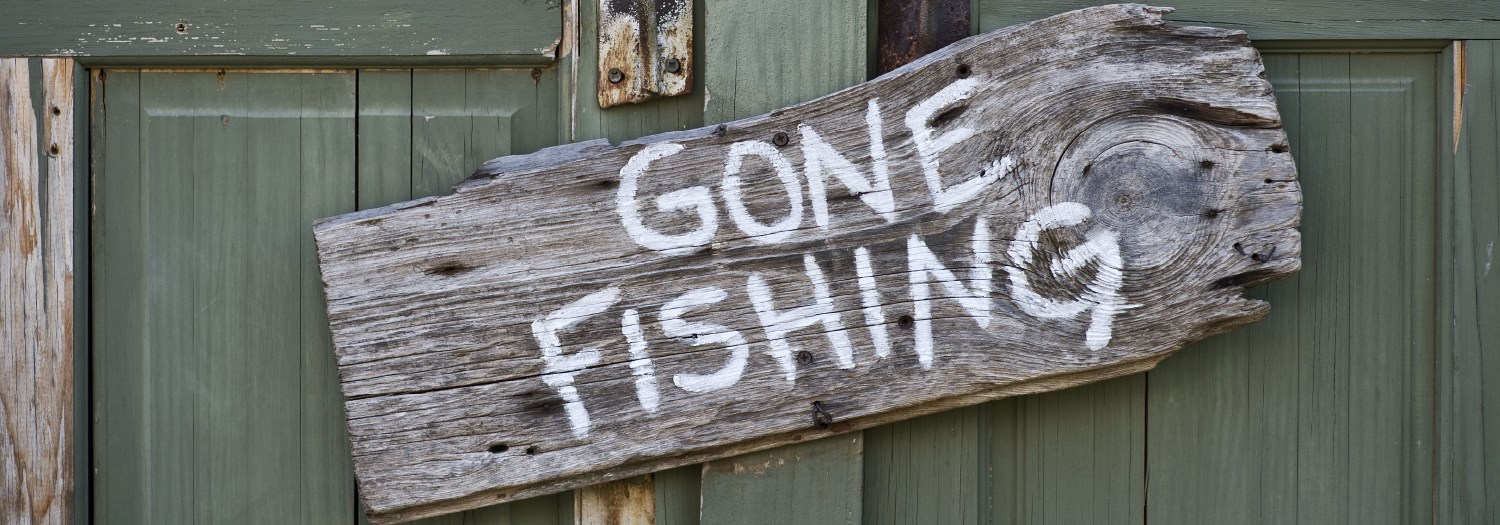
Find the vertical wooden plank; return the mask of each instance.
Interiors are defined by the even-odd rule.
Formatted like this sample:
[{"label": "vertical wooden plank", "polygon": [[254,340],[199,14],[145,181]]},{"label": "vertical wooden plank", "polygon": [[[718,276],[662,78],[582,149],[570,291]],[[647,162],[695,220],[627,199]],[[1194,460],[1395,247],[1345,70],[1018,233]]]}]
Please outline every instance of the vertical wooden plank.
[{"label": "vertical wooden plank", "polygon": [[[995,493],[996,502],[1010,500],[1016,508],[992,508],[997,522],[1006,522],[1009,515],[1018,523],[1138,523],[1143,521],[1144,495],[1144,376],[1136,375],[1063,391],[1015,399],[1013,411],[1004,405],[990,404],[993,434],[992,457],[1008,455],[1017,479],[1005,484],[995,483],[996,489],[1011,488],[1017,494]],[[1012,419],[1002,419],[1009,412]]]},{"label": "vertical wooden plank", "polygon": [[[0,312],[0,370],[8,380],[0,385],[0,415],[6,430],[0,437],[0,495],[0,514],[7,523],[66,523],[71,521],[72,469],[70,447],[72,440],[72,260],[73,63],[69,60],[0,59],[0,173]],[[46,155],[45,168],[39,158],[39,151]]]},{"label": "vertical wooden plank", "polygon": [[73,161],[73,250],[74,262],[73,313],[74,338],[73,345],[73,423],[72,442],[73,486],[72,511],[78,522],[88,520],[92,514],[91,468],[92,464],[89,430],[91,426],[90,395],[90,307],[90,260],[91,180],[89,171],[92,150],[90,120],[95,102],[93,84],[89,70],[73,62],[73,153],[70,157]]},{"label": "vertical wooden plank", "polygon": [[861,522],[860,489],[862,438],[858,432],[815,440],[802,445],[781,447],[707,463],[703,465],[701,522],[706,523],[785,523],[852,524]]},{"label": "vertical wooden plank", "polygon": [[828,94],[866,79],[867,3],[863,0],[840,0],[824,2],[770,2],[748,3],[725,0],[706,0],[707,22],[703,36],[706,41],[708,67],[705,73],[705,118],[707,122],[720,122],[752,116]]},{"label": "vertical wooden plank", "polygon": [[[1351,284],[1349,272],[1343,267],[1342,254],[1350,253],[1349,235],[1352,225],[1342,219],[1349,214],[1348,192],[1352,178],[1349,155],[1305,155],[1298,158],[1303,190],[1308,197],[1331,196],[1322,206],[1305,206],[1302,230],[1304,237],[1303,269],[1299,274],[1299,302],[1307,302],[1311,308],[1302,312],[1305,329],[1299,331],[1298,347],[1310,350],[1299,354],[1297,381],[1299,445],[1296,511],[1299,518],[1314,522],[1346,522],[1348,517],[1346,479],[1337,474],[1347,471],[1348,389],[1349,309],[1353,307],[1341,298]],[[1350,151],[1352,146],[1348,131],[1351,117],[1348,54],[1309,54],[1300,59],[1304,86],[1301,142],[1297,152]]]},{"label": "vertical wooden plank", "polygon": [[1487,41],[1462,42],[1462,58],[1448,55],[1451,73],[1464,72],[1449,87],[1463,89],[1456,142],[1448,146],[1453,153],[1451,194],[1444,195],[1452,231],[1447,248],[1451,254],[1443,289],[1444,336],[1440,359],[1444,363],[1439,390],[1444,408],[1439,428],[1442,449],[1440,471],[1448,484],[1438,496],[1444,523],[1500,523],[1500,430],[1500,365],[1500,304],[1500,277],[1495,258],[1495,245],[1500,236],[1500,136],[1500,44]]},{"label": "vertical wooden plank", "polygon": [[299,477],[302,481],[300,523],[351,523],[356,510],[351,459],[334,355],[329,334],[316,251],[309,225],[316,219],[355,210],[357,181],[356,142],[356,130],[347,120],[356,113],[356,77],[351,73],[300,75],[300,96],[298,184],[288,189],[300,195],[296,237],[299,306],[298,311],[300,355],[296,356],[300,370],[298,408],[300,414]]},{"label": "vertical wooden plank", "polygon": [[701,476],[701,465],[692,465],[658,472],[653,475],[655,486],[653,490],[655,497],[655,525],[696,525],[700,523]]},{"label": "vertical wooden plank", "polygon": [[[256,279],[251,268],[253,254],[271,253],[260,269],[286,280],[287,255],[268,231],[282,230],[286,219],[259,211],[259,202],[287,177],[253,177],[262,173],[288,173],[295,134],[283,119],[251,119],[253,107],[296,93],[285,78],[268,93],[254,93],[247,73],[174,74],[175,80],[161,79],[147,125],[161,129],[178,141],[165,151],[147,147],[148,176],[174,198],[161,204],[180,208],[191,220],[148,233],[173,232],[165,241],[179,245],[183,273],[177,283],[178,294],[167,298],[175,315],[161,319],[183,337],[155,367],[183,380],[179,383],[157,382],[172,408],[158,412],[163,425],[172,427],[188,454],[166,474],[194,481],[191,490],[174,496],[194,522],[207,522],[219,514],[288,519],[284,514],[262,514],[234,496],[241,494],[261,498],[271,495],[261,483],[287,479],[270,470],[282,465],[278,457],[249,459],[253,441],[295,442],[296,436],[278,431],[296,423],[254,411],[249,402],[262,393],[251,376],[262,371],[282,375],[290,372],[284,351],[266,352],[252,368],[249,354],[270,342],[277,350],[288,347],[284,332],[258,338],[249,325],[285,328],[285,319],[264,309],[275,304],[269,297],[284,293],[281,282]],[[288,402],[278,396],[264,401],[272,412],[286,414]],[[181,92],[197,103],[184,108],[168,98]],[[265,229],[251,232],[251,224],[263,221]],[[280,423],[263,429],[254,423]]]},{"label": "vertical wooden plank", "polygon": [[[764,2],[751,4],[721,0],[706,0],[698,11],[706,13],[701,36],[705,46],[705,71],[695,77],[704,79],[702,92],[705,122],[721,122],[755,115],[837,91],[866,80],[868,9],[866,0],[840,0],[832,2]],[[857,433],[706,463],[702,483],[702,522],[707,523],[758,521],[810,523],[861,522],[864,437]]]},{"label": "vertical wooden plank", "polygon": [[863,469],[862,515],[864,523],[873,524],[923,522],[961,524],[979,523],[988,510],[985,506],[988,493],[982,485],[988,481],[986,470],[989,453],[988,411],[981,406],[954,410],[870,429],[864,432],[865,446]]},{"label": "vertical wooden plank", "polygon": [[1352,151],[1354,173],[1360,174],[1351,187],[1352,261],[1353,284],[1347,300],[1361,307],[1351,312],[1350,364],[1350,429],[1349,455],[1350,519],[1363,523],[1431,523],[1434,413],[1433,379],[1436,350],[1435,295],[1435,200],[1437,136],[1436,54],[1358,54],[1350,56],[1351,78],[1356,79],[1350,133],[1357,148]]},{"label": "vertical wooden plank", "polygon": [[74,165],[75,151],[74,108],[74,63],[72,59],[42,59],[43,91],[42,122],[45,138],[40,145],[46,152],[45,190],[43,223],[45,230],[43,272],[45,317],[42,340],[46,354],[36,368],[39,380],[35,403],[50,420],[36,428],[52,433],[39,442],[53,446],[45,471],[51,471],[49,494],[56,499],[50,504],[57,507],[39,515],[33,523],[65,523],[73,521],[71,499],[74,495],[72,446],[75,442],[74,407],[74,234]]},{"label": "vertical wooden plank", "polygon": [[140,74],[135,71],[95,71],[96,98],[100,101],[93,126],[95,196],[91,262],[94,284],[90,301],[96,314],[90,330],[108,337],[97,337],[91,363],[95,513],[125,523],[148,523],[148,440],[143,426],[147,372],[145,353],[137,350],[146,340],[145,266],[148,252],[139,248],[144,230],[145,212],[140,153]]},{"label": "vertical wooden plank", "polygon": [[357,188],[359,209],[373,208],[412,199],[412,167],[412,71],[408,69],[396,70],[360,70],[357,74],[358,106]]},{"label": "vertical wooden plank", "polygon": [[468,165],[468,150],[472,120],[465,110],[466,75],[464,70],[417,70],[412,73],[411,159],[412,163],[411,198],[447,194],[452,185],[466,176],[475,166]]}]

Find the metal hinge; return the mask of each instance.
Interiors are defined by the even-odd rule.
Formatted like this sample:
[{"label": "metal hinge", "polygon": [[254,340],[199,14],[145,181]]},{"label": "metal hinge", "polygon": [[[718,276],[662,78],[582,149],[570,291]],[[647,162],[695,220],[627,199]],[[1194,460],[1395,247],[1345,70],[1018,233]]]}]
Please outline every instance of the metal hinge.
[{"label": "metal hinge", "polygon": [[659,97],[686,94],[692,90],[693,0],[599,0],[598,33],[598,96],[600,108],[605,108],[628,103],[636,103]]}]

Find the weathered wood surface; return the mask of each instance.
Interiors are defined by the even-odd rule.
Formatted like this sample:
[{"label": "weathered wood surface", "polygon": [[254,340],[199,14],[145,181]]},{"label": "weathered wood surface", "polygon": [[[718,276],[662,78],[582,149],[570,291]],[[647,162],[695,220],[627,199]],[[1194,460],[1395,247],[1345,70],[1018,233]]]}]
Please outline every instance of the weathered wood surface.
[{"label": "weathered wood surface", "polygon": [[490,162],[454,193],[320,221],[315,228],[361,492],[375,522],[391,522],[525,497],[841,432],[1010,395],[1051,390],[1145,370],[1189,342],[1254,321],[1267,313],[1267,304],[1242,298],[1244,288],[1298,269],[1300,193],[1280,120],[1257,54],[1239,31],[1166,26],[1157,7],[1118,5],[1082,10],[968,39],[868,83],[768,115],[621,144],[583,143]]},{"label": "weathered wood surface", "polygon": [[[73,332],[73,61],[66,59],[41,59],[38,71],[25,59],[0,59],[0,424],[0,522],[19,524],[59,524],[72,522]],[[39,117],[32,92],[34,76],[41,77],[42,97]],[[46,154],[45,170],[39,159]]]}]

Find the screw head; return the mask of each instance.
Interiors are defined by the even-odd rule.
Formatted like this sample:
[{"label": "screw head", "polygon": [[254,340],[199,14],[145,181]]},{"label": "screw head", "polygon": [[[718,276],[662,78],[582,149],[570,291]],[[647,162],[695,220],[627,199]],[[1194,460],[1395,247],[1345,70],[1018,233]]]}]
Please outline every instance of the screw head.
[{"label": "screw head", "polygon": [[609,82],[617,84],[624,80],[624,73],[618,68],[611,68],[608,72],[607,77]]},{"label": "screw head", "polygon": [[965,64],[960,64],[955,68],[955,73],[956,77],[961,79],[969,77],[971,75],[972,71],[969,65]]},{"label": "screw head", "polygon": [[185,23],[177,23],[174,28],[177,33],[181,34],[185,34],[188,29],[188,25]]},{"label": "screw head", "polygon": [[666,72],[673,73],[678,73],[681,69],[681,64],[679,60],[675,58],[670,58],[666,60],[665,65]]},{"label": "screw head", "polygon": [[784,132],[777,132],[773,135],[772,142],[776,147],[782,147],[788,145],[789,141],[789,136]]},{"label": "screw head", "polygon": [[810,365],[813,361],[813,356],[811,352],[806,350],[800,350],[796,355],[796,359],[798,363],[804,365]]}]

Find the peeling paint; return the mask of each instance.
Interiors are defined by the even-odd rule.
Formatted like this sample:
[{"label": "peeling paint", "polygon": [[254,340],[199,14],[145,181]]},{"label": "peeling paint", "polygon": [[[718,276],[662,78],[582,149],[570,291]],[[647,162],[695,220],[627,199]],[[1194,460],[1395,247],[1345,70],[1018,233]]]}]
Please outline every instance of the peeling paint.
[{"label": "peeling paint", "polygon": [[1486,261],[1484,269],[1483,277],[1487,277],[1490,273],[1493,259],[1493,250],[1495,242],[1493,240],[1488,243],[1486,251]]},{"label": "peeling paint", "polygon": [[1467,68],[1465,52],[1465,42],[1460,40],[1454,42],[1453,97],[1452,135],[1453,149],[1454,154],[1458,152],[1463,120],[1464,104],[1464,96],[1467,90],[1466,79]]},{"label": "peeling paint", "polygon": [[551,59],[556,59],[559,49],[562,44],[563,38],[559,37],[549,46],[539,49],[539,52],[545,57]]}]

